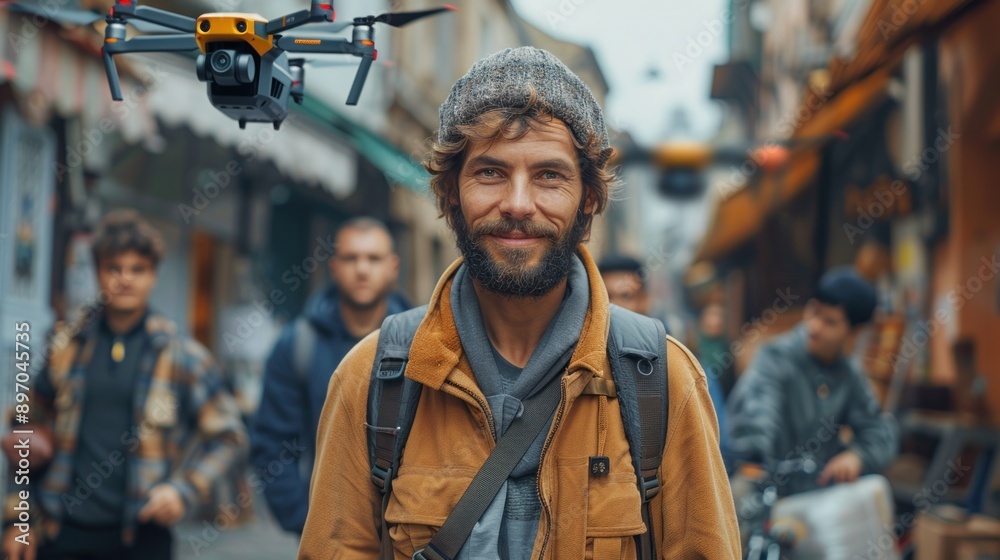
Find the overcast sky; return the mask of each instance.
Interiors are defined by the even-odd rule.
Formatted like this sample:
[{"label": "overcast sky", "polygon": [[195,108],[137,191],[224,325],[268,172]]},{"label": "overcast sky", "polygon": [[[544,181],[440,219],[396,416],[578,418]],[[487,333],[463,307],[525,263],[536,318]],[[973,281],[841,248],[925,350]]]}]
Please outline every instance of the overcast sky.
[{"label": "overcast sky", "polygon": [[[512,0],[514,6],[525,19],[555,37],[591,46],[595,51],[610,88],[606,110],[609,124],[632,133],[637,141],[647,145],[668,137],[709,138],[716,132],[720,113],[716,102],[708,98],[712,65],[727,59],[726,0]],[[676,113],[683,113],[679,120],[688,122],[688,133],[684,133]],[[649,77],[653,70],[659,77]]]}]

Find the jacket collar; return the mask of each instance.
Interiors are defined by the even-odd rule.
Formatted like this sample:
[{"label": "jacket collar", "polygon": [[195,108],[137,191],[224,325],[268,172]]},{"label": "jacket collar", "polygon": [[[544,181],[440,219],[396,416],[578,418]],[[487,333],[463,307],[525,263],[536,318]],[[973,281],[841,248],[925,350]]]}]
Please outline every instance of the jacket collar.
[{"label": "jacket collar", "polygon": [[[458,258],[445,272],[440,279],[430,300],[427,312],[413,338],[406,375],[412,379],[438,391],[459,362],[463,351],[451,309],[450,299],[451,285],[464,259]],[[603,376],[610,316],[607,293],[595,262],[586,247],[581,243],[577,252],[587,271],[590,290],[590,299],[580,338],[570,362],[569,370],[584,369],[589,370],[598,376]]]},{"label": "jacket collar", "polygon": [[[98,329],[104,314],[103,308],[99,306],[94,306],[82,309],[77,317],[68,324],[69,335],[74,339],[81,341],[92,340]],[[177,335],[177,327],[173,321],[151,309],[149,309],[144,317],[144,328],[154,348],[160,348],[166,345],[169,340]]]}]

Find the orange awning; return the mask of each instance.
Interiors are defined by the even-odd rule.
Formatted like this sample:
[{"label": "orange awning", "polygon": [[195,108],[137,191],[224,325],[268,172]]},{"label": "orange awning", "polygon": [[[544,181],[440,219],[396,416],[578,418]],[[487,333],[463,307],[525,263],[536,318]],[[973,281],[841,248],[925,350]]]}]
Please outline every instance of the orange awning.
[{"label": "orange awning", "polygon": [[786,168],[763,177],[759,186],[742,189],[718,204],[713,221],[694,260],[715,260],[734,250],[760,231],[768,217],[806,190],[812,184],[819,167],[822,144],[835,133],[844,129],[883,99],[890,79],[890,71],[886,69],[870,76],[821,105],[797,130],[793,138],[801,140],[800,147],[792,151]]},{"label": "orange awning", "polygon": [[[986,0],[927,0],[923,2],[901,3],[896,0],[874,0],[858,33],[856,57],[849,61],[834,59],[830,64],[830,92],[817,92],[807,89],[803,105],[807,107],[820,107],[798,126],[792,137],[803,142],[792,154],[786,170],[764,178],[759,188],[742,190],[719,202],[712,224],[694,261],[718,259],[746,242],[761,229],[768,217],[802,192],[812,183],[820,161],[820,150],[825,141],[876,105],[883,98],[893,70],[910,46],[934,36],[956,19],[965,16],[976,4],[983,4]],[[900,12],[904,7],[912,13]]]}]

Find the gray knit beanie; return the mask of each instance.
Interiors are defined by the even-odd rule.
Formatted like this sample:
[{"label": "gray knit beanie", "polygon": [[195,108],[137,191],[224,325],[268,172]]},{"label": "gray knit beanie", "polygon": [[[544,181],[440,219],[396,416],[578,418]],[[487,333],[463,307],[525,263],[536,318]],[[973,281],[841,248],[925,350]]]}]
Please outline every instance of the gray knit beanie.
[{"label": "gray knit beanie", "polygon": [[524,107],[529,99],[531,89],[535,90],[539,103],[567,125],[578,142],[587,147],[593,137],[597,146],[604,148],[598,166],[603,166],[610,155],[608,134],[601,109],[587,85],[551,53],[534,47],[518,47],[503,50],[476,62],[465,75],[456,82],[440,109],[439,141],[455,141],[461,139],[458,126],[472,123],[478,116],[492,109]]}]

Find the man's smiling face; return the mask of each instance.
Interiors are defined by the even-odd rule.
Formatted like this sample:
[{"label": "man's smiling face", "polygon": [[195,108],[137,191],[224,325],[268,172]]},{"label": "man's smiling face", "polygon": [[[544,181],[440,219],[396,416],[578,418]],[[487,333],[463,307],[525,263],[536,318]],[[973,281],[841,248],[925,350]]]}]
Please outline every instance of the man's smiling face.
[{"label": "man's smiling face", "polygon": [[569,129],[561,120],[553,119],[542,122],[533,120],[526,133],[516,138],[508,138],[502,134],[492,140],[471,140],[458,179],[457,201],[452,222],[456,231],[458,246],[474,279],[490,291],[516,297],[539,297],[549,292],[566,277],[577,245],[583,238],[585,228],[581,213],[592,214],[594,202],[585,201],[578,152]]}]

